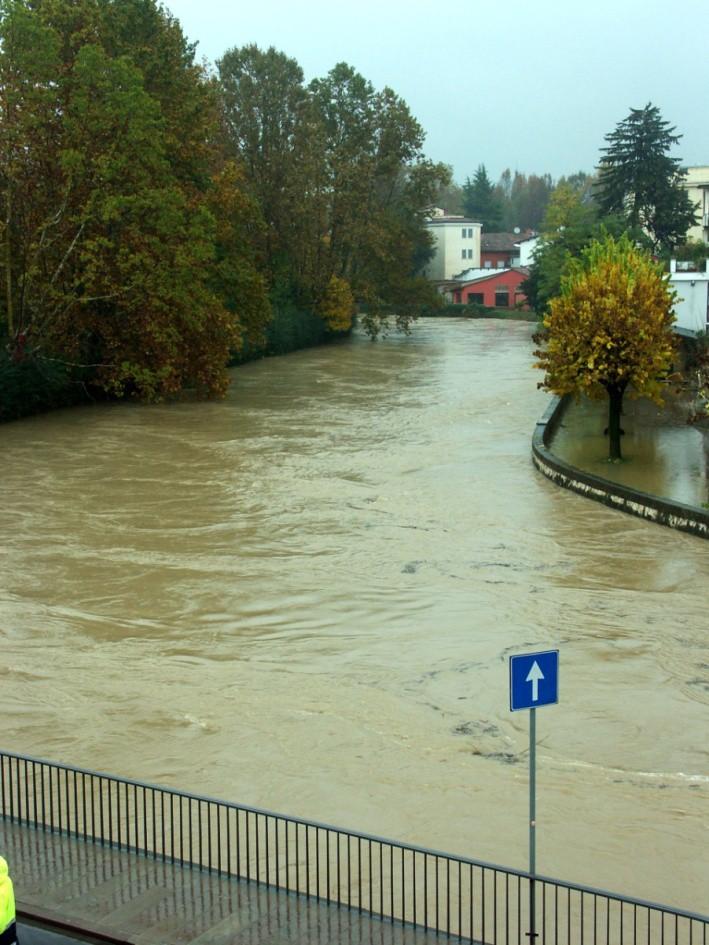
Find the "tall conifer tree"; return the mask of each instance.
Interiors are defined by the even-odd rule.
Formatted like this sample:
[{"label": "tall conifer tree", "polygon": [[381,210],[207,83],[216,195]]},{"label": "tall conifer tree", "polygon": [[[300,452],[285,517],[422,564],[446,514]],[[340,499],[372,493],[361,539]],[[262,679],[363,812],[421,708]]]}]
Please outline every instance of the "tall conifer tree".
[{"label": "tall conifer tree", "polygon": [[484,164],[479,164],[472,181],[468,177],[463,188],[463,208],[466,215],[482,223],[484,231],[489,232],[499,231],[502,225],[502,209],[501,202],[495,188],[489,178]]},{"label": "tall conifer tree", "polygon": [[670,156],[669,151],[683,136],[675,134],[675,128],[662,118],[658,108],[649,102],[643,109],[631,109],[630,114],[605,139],[608,144],[600,161],[597,194],[601,211],[606,214],[621,213],[625,215],[629,228],[647,233],[655,249],[670,248],[677,243],[684,242],[688,228],[695,222],[695,208],[682,184],[681,160]]}]

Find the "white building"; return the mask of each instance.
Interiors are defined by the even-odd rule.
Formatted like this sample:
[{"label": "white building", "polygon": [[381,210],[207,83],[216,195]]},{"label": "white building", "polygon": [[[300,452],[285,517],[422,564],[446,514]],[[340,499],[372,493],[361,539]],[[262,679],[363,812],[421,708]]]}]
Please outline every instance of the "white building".
[{"label": "white building", "polygon": [[707,331],[709,320],[709,258],[706,263],[706,268],[704,272],[682,268],[689,265],[672,259],[670,267],[670,284],[677,294],[678,298],[674,310],[676,318],[675,326],[694,331]]},{"label": "white building", "polygon": [[518,248],[519,256],[513,264],[514,266],[529,267],[534,263],[534,254],[539,243],[540,237],[535,235],[519,241],[514,245]]},{"label": "white building", "polygon": [[688,237],[709,244],[709,166],[693,166],[685,169],[685,179],[684,183],[690,199],[694,205],[699,205],[697,211],[698,223],[688,230]]},{"label": "white building", "polygon": [[433,257],[423,270],[423,275],[433,281],[448,280],[465,268],[480,267],[481,232],[482,224],[466,217],[446,215],[439,211],[428,220],[426,227],[433,237],[435,253]]}]

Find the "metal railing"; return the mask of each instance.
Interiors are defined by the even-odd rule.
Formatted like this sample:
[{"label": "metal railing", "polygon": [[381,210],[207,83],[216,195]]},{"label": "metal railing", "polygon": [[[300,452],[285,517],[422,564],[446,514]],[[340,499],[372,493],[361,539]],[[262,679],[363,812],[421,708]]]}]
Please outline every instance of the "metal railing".
[{"label": "metal railing", "polygon": [[[540,945],[709,945],[709,917],[478,861],[203,796],[3,751],[0,755],[0,815],[3,819],[197,869],[207,870],[329,902],[395,922],[411,924],[484,945],[536,941]],[[535,906],[537,929],[529,929],[531,900]]]}]

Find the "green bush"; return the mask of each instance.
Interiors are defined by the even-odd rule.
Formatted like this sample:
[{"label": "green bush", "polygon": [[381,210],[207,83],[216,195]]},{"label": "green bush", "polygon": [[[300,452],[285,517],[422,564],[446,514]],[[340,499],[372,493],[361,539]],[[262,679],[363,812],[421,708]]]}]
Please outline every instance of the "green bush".
[{"label": "green bush", "polygon": [[705,370],[709,362],[709,334],[706,332],[697,332],[694,338],[680,338],[680,345],[683,353],[684,371],[687,372]]},{"label": "green bush", "polygon": [[706,244],[703,241],[690,239],[684,243],[675,247],[672,252],[665,252],[663,260],[669,270],[669,264],[671,257],[679,261],[688,261],[694,263],[699,271],[704,271],[709,251]]},{"label": "green bush", "polygon": [[66,365],[58,362],[28,355],[16,361],[5,351],[0,351],[0,422],[4,422],[44,411],[87,401],[89,396],[82,380],[76,377]]},{"label": "green bush", "polygon": [[283,354],[303,348],[317,345],[323,342],[328,334],[328,330],[323,320],[317,315],[311,312],[300,310],[291,304],[282,304],[274,308],[273,318],[267,329],[267,342],[266,349],[268,354]]},{"label": "green bush", "polygon": [[431,305],[421,305],[417,313],[418,317],[443,317],[462,316],[466,315],[468,307],[466,305],[455,303],[443,303],[435,306]]},{"label": "green bush", "polygon": [[273,303],[273,317],[266,330],[266,342],[257,348],[246,343],[242,349],[234,354],[230,364],[234,366],[267,356],[284,354],[301,349],[319,345],[346,334],[350,331],[334,332],[329,329],[321,317],[312,312],[297,308],[292,302],[280,301]]},{"label": "green bush", "polygon": [[417,314],[421,317],[486,317],[497,310],[486,307],[479,303],[470,303],[466,304],[454,303],[443,303],[436,306],[421,306]]},{"label": "green bush", "polygon": [[495,312],[495,309],[486,306],[480,303],[468,303],[465,307],[467,316],[470,317],[477,318],[488,317]]}]

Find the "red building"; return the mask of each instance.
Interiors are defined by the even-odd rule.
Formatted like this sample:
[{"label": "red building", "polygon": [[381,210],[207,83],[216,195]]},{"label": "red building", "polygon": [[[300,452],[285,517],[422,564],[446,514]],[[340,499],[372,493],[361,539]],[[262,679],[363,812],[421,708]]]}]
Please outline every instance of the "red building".
[{"label": "red building", "polygon": [[485,268],[508,268],[513,265],[515,257],[519,255],[519,251],[514,244],[521,238],[520,234],[508,233],[483,233],[481,237],[481,258],[480,267]]},{"label": "red building", "polygon": [[523,268],[491,270],[489,275],[482,275],[468,281],[462,281],[452,290],[453,302],[460,304],[478,303],[489,307],[512,308],[519,304],[528,309],[526,297],[520,289],[520,284],[528,277],[528,270]]}]

